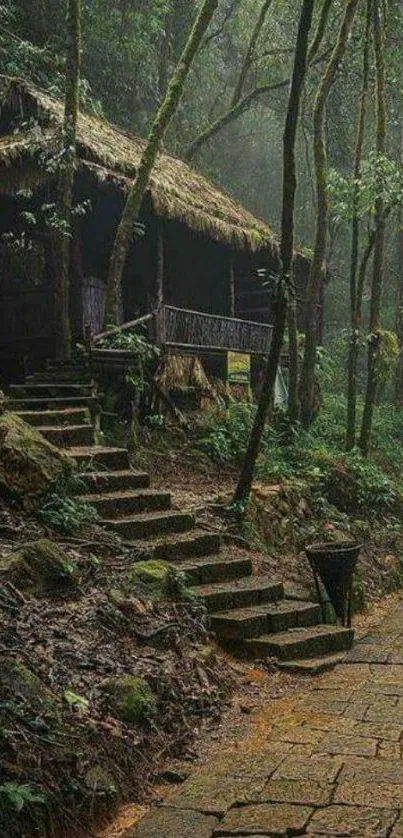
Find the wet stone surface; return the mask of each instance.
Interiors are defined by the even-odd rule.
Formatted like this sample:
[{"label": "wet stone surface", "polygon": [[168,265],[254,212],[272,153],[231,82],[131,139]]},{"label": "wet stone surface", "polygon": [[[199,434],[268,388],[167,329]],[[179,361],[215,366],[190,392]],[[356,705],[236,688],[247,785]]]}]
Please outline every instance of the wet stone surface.
[{"label": "wet stone surface", "polygon": [[397,655],[403,655],[403,603],[365,641],[357,644],[348,660],[333,670],[304,683],[304,696],[299,695],[284,712],[281,704],[269,708],[260,728],[255,730],[243,748],[227,751],[193,774],[174,794],[166,799],[164,807],[151,809],[147,815],[125,838],[253,838],[294,835],[360,838],[403,838],[403,663],[396,663]]}]

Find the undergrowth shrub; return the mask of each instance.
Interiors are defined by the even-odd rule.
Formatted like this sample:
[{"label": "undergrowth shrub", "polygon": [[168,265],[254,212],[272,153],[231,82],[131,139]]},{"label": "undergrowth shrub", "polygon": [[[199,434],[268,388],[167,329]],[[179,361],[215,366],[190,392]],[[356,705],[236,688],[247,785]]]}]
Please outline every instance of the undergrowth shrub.
[{"label": "undergrowth shrub", "polygon": [[76,477],[72,477],[64,483],[60,484],[58,491],[50,494],[44,501],[38,512],[39,519],[47,526],[67,536],[73,536],[80,532],[85,526],[96,523],[99,519],[98,513],[94,507],[83,501],[79,494],[83,487],[83,482]]}]

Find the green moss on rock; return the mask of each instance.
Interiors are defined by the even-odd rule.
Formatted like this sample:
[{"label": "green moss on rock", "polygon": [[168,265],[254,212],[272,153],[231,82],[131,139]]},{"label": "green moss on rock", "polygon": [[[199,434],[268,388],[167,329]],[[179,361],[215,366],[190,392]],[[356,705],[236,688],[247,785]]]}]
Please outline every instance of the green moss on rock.
[{"label": "green moss on rock", "polygon": [[138,592],[147,598],[155,600],[164,598],[175,600],[180,600],[186,598],[186,576],[167,562],[150,560],[137,563],[132,566],[130,570],[128,579],[129,587],[136,589]]},{"label": "green moss on rock", "polygon": [[138,723],[143,723],[153,718],[156,714],[157,710],[156,699],[149,685],[143,678],[128,675],[110,679],[107,683],[105,687],[108,697],[111,712],[119,719],[129,724]]},{"label": "green moss on rock", "polygon": [[19,547],[18,551],[0,560],[0,578],[11,580],[15,586],[22,590],[28,590],[34,593],[38,593],[50,591],[57,589],[69,589],[74,588],[78,580],[77,570],[66,553],[55,543],[47,539],[41,539],[25,544]]},{"label": "green moss on rock", "polygon": [[5,497],[17,498],[27,510],[35,509],[42,497],[55,490],[61,482],[65,482],[71,475],[74,467],[74,461],[57,448],[48,442],[37,430],[26,423],[19,417],[11,413],[4,413],[0,418],[0,492]]},{"label": "green moss on rock", "polygon": [[0,674],[0,698],[8,700],[21,700],[27,703],[32,712],[56,716],[58,709],[58,705],[57,698],[46,685],[42,682],[40,678],[20,661],[16,659],[5,659],[1,661]]},{"label": "green moss on rock", "polygon": [[86,772],[84,779],[85,785],[95,794],[100,794],[113,796],[117,795],[118,791],[114,778],[109,773],[99,766],[94,766]]}]

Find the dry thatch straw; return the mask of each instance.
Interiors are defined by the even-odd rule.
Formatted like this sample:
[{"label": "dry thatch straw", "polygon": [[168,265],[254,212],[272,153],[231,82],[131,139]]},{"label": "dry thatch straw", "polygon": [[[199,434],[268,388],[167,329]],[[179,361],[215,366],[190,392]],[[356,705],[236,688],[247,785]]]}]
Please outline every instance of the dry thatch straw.
[{"label": "dry thatch straw", "polygon": [[199,358],[191,356],[171,354],[166,354],[156,375],[156,379],[162,391],[168,395],[173,392],[177,391],[185,391],[189,388],[194,388],[203,395],[216,399],[217,395],[206,374]]},{"label": "dry thatch straw", "polygon": [[[153,209],[158,216],[179,221],[191,229],[238,250],[263,251],[273,256],[278,254],[278,241],[266,223],[256,218],[227,194],[185,163],[165,153],[160,153],[152,175],[149,192]],[[10,134],[0,141],[0,175],[3,192],[15,192],[23,188],[33,188],[50,176],[39,160],[40,153],[59,145],[63,113],[62,103],[18,78],[0,76],[0,104],[10,123]],[[80,166],[84,166],[100,183],[108,181],[121,190],[126,190],[134,178],[146,142],[117,128],[99,118],[81,113],[78,121],[77,148]],[[26,123],[32,116],[40,126],[33,131],[23,129],[20,134],[11,133],[13,121],[17,118]]]}]

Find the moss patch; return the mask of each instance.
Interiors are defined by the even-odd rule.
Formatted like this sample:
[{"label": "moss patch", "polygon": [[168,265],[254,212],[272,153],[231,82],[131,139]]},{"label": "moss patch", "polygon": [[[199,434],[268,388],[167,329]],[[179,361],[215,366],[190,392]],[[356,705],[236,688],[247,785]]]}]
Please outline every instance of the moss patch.
[{"label": "moss patch", "polygon": [[35,509],[41,498],[57,488],[58,484],[65,481],[70,477],[74,467],[74,462],[57,448],[49,443],[36,429],[30,426],[17,416],[11,413],[6,413],[0,417],[0,493],[7,498],[17,498],[27,510]]},{"label": "moss patch", "polygon": [[146,598],[154,600],[163,599],[181,600],[186,598],[186,578],[184,574],[168,563],[161,561],[144,561],[135,564],[131,567],[128,578],[128,587],[135,590]]},{"label": "moss patch", "polygon": [[40,678],[29,669],[19,660],[5,658],[2,662],[0,670],[0,695],[2,699],[22,701],[28,705],[31,712],[54,716],[57,715],[58,705],[57,698],[46,685],[42,682]]},{"label": "moss patch", "polygon": [[109,706],[112,713],[119,719],[129,724],[136,723],[143,723],[148,721],[156,715],[157,709],[156,700],[152,691],[147,682],[142,678],[131,676],[122,676],[111,679],[106,685],[105,688],[108,695]]},{"label": "moss patch", "polygon": [[64,589],[74,588],[78,580],[77,570],[70,560],[68,556],[58,545],[47,539],[41,539],[21,546],[18,551],[0,560],[0,579],[9,579],[17,587],[22,590],[27,590],[37,593],[47,592],[57,589]]}]

